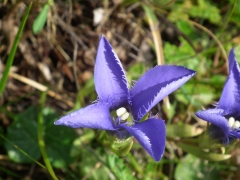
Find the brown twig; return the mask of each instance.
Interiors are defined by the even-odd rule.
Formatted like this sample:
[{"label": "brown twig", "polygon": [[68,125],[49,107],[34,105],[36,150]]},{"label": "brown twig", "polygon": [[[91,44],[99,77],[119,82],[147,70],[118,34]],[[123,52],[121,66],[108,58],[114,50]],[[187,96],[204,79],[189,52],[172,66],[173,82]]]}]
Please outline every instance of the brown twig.
[{"label": "brown twig", "polygon": [[54,92],[54,91],[47,89],[49,88],[33,80],[28,78],[12,72],[10,72],[9,75],[9,77],[11,77],[20,81],[31,86],[32,87],[41,91],[47,91],[47,94],[52,97],[67,104],[69,107],[73,108],[74,106],[74,104],[70,101],[64,99],[61,95]]}]

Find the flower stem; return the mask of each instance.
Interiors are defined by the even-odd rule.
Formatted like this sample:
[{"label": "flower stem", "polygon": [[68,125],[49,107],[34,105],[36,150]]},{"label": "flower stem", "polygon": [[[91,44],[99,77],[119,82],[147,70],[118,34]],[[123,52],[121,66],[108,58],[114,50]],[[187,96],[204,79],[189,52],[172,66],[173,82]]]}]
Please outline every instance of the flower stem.
[{"label": "flower stem", "polygon": [[225,60],[226,68],[227,66],[227,71],[229,70],[228,65],[228,57],[226,52],[222,44],[218,38],[208,29],[201,25],[193,21],[189,20],[186,21],[189,22],[191,24],[192,24],[205,32],[214,39],[217,44],[221,50]]},{"label": "flower stem", "polygon": [[58,180],[51,165],[46,151],[45,144],[43,136],[43,118],[42,111],[45,103],[46,97],[46,91],[42,92],[40,101],[38,117],[38,144],[39,142],[40,149],[44,162],[49,173],[54,180]]}]

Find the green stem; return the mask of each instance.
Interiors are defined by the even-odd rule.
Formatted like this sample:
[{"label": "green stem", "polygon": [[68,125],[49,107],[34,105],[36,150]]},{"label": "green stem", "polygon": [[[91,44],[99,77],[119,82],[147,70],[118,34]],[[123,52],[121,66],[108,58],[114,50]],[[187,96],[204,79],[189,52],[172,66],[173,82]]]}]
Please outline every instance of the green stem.
[{"label": "green stem", "polygon": [[18,45],[21,36],[26,22],[30,11],[32,6],[32,2],[31,2],[28,7],[23,17],[23,20],[22,20],[18,31],[13,44],[9,55],[7,61],[3,74],[2,78],[0,82],[0,98],[5,88],[9,72],[12,65],[13,61]]},{"label": "green stem", "polygon": [[144,173],[142,169],[140,164],[137,162],[136,158],[134,158],[132,154],[129,152],[127,155],[127,156],[129,159],[131,164],[137,172],[143,176],[144,176]]},{"label": "green stem", "polygon": [[43,126],[44,120],[43,122],[43,117],[42,113],[46,98],[47,93],[46,92],[46,91],[42,93],[40,101],[40,107],[38,115],[38,141],[40,148],[40,149],[44,162],[49,173],[54,180],[58,180],[58,179],[55,174],[48,157],[45,146],[45,142],[43,136]]}]

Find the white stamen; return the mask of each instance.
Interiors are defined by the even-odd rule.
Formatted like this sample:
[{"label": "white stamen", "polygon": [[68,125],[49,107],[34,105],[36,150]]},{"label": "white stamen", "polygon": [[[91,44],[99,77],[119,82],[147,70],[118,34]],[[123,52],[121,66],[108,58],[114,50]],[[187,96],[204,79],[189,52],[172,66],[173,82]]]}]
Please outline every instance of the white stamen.
[{"label": "white stamen", "polygon": [[[228,123],[228,124],[230,128],[235,128],[233,127],[235,123],[235,119],[232,117],[230,117]],[[237,122],[237,121],[236,120],[236,122]]]},{"label": "white stamen", "polygon": [[117,109],[116,113],[118,117],[123,116],[127,111],[124,107],[120,107],[122,108]]},{"label": "white stamen", "polygon": [[233,127],[234,129],[238,129],[240,126],[240,122],[239,121],[235,121]]},{"label": "white stamen", "polygon": [[126,113],[122,115],[120,119],[124,121],[125,120],[129,117],[129,113],[127,111]]}]

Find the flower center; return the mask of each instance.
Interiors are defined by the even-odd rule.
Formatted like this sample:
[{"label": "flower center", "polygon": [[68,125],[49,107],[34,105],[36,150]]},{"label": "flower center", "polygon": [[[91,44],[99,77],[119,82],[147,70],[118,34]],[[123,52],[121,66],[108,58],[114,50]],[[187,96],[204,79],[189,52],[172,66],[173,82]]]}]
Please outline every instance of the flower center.
[{"label": "flower center", "polygon": [[122,107],[116,110],[117,117],[118,116],[119,117],[121,121],[126,121],[128,119],[129,115],[129,114],[126,109],[127,108]]},{"label": "flower center", "polygon": [[230,117],[228,120],[228,126],[232,129],[236,129],[240,128],[240,122],[239,121],[234,119],[234,117]]}]

